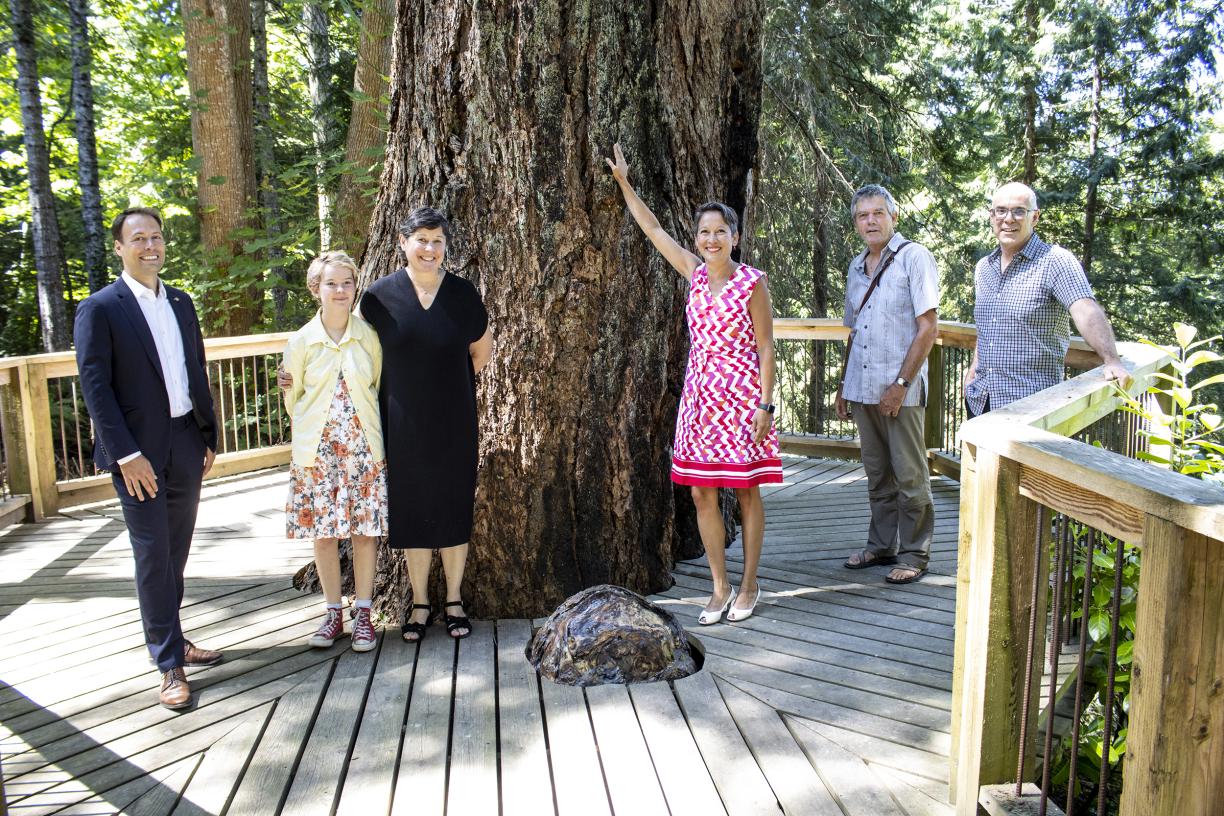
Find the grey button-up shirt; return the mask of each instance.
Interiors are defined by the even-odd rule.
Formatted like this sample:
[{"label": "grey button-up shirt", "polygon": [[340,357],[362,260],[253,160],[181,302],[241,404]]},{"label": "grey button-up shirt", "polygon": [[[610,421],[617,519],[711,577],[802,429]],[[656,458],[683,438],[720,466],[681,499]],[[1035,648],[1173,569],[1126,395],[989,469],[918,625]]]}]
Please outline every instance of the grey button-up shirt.
[{"label": "grey button-up shirt", "polygon": [[1063,381],[1064,361],[1069,345],[1069,306],[1079,299],[1095,297],[1079,261],[1066,249],[1046,243],[1034,234],[1012,260],[1005,273],[1001,269],[1001,250],[997,248],[978,262],[975,271],[976,297],[974,315],[977,331],[977,367],[975,379],[967,385],[966,398],[974,412],[982,412],[988,397],[993,410]]},{"label": "grey button-up shirt", "polygon": [[[904,359],[917,333],[917,317],[938,306],[939,298],[937,267],[933,255],[921,244],[911,243],[902,249],[888,268],[873,294],[860,313],[859,307],[872,279],[866,275],[866,249],[851,262],[847,277],[844,324],[854,331],[842,391],[843,398],[849,401],[877,405],[884,392],[899,376]],[[925,360],[902,401],[905,407],[925,404],[927,365]],[[906,239],[897,232],[890,240],[881,257],[880,266]]]}]

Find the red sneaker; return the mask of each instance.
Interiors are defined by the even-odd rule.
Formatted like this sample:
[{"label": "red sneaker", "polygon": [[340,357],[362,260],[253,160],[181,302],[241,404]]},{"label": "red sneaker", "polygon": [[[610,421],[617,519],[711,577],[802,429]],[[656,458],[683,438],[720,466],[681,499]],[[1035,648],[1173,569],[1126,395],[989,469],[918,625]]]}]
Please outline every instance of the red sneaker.
[{"label": "red sneaker", "polygon": [[329,609],[322,624],[309,640],[311,646],[322,648],[330,647],[336,639],[344,635],[343,617],[340,609]]},{"label": "red sneaker", "polygon": [[354,612],[353,617],[351,646],[354,651],[363,652],[371,650],[375,647],[377,640],[377,633],[371,619],[371,609],[363,607],[357,607]]}]

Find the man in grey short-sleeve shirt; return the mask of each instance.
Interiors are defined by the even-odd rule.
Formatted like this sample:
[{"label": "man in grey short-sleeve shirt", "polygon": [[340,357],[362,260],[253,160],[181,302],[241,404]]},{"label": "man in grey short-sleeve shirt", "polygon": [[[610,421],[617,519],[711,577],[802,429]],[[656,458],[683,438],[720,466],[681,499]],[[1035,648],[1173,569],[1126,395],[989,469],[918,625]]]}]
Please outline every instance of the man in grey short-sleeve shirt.
[{"label": "man in grey short-sleeve shirt", "polygon": [[966,402],[972,416],[1000,407],[1062,382],[1069,341],[1070,318],[1104,363],[1104,378],[1126,381],[1130,378],[1116,352],[1112,331],[1078,260],[1064,248],[1044,242],[1034,231],[1039,215],[1035,191],[1023,184],[1015,182],[1002,186],[993,196],[989,219],[1000,246],[979,261],[975,270],[976,301],[974,314],[977,334],[973,360],[965,378]]},{"label": "man in grey short-sleeve shirt", "polygon": [[[868,480],[871,520],[866,548],[852,554],[844,565],[852,570],[877,565],[895,565],[884,579],[891,583],[908,583],[920,578],[927,569],[934,520],[924,435],[924,407],[928,397],[926,360],[937,334],[938,274],[932,253],[895,232],[898,215],[897,204],[886,188],[869,184],[856,192],[850,205],[856,231],[868,247],[850,263],[847,280],[844,324],[852,330],[845,375],[835,402],[839,417],[853,417],[859,431],[861,455]],[[878,285],[863,303],[874,277],[881,274]]]}]

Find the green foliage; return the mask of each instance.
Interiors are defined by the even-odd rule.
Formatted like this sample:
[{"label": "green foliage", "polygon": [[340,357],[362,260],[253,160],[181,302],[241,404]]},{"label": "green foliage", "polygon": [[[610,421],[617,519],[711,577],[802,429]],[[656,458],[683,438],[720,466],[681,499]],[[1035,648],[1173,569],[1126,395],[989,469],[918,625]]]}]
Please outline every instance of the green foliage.
[{"label": "green foliage", "polygon": [[1218,335],[1196,342],[1197,329],[1190,325],[1175,322],[1176,349],[1159,346],[1147,340],[1141,341],[1162,351],[1168,359],[1168,368],[1153,375],[1156,381],[1146,392],[1156,398],[1142,402],[1123,393],[1124,410],[1141,418],[1145,427],[1140,431],[1147,441],[1148,449],[1139,453],[1140,458],[1169,468],[1179,473],[1224,483],[1224,435],[1217,403],[1202,401],[1212,388],[1224,383],[1224,373],[1201,377],[1192,383],[1191,376],[1200,366],[1219,362],[1223,359],[1220,354],[1206,347],[1222,338]]}]

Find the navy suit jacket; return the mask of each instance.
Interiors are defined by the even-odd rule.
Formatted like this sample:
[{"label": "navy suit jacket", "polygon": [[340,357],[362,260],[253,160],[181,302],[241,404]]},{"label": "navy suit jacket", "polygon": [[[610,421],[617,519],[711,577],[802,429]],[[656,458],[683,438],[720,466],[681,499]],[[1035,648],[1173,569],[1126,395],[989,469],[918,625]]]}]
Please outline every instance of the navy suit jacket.
[{"label": "navy suit jacket", "polygon": [[[172,432],[169,400],[160,361],[152,334],[138,302],[127,283],[120,278],[81,302],[76,309],[74,335],[79,374],[85,401],[95,429],[94,460],[99,469],[117,471],[117,461],[140,450],[158,473],[168,463]],[[217,427],[206,370],[204,344],[195,308],[188,294],[162,283],[177,320],[182,337],[193,416],[209,449],[216,451]]]}]

